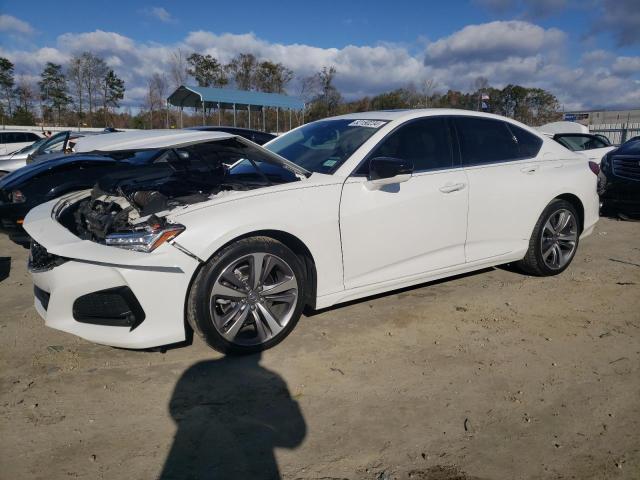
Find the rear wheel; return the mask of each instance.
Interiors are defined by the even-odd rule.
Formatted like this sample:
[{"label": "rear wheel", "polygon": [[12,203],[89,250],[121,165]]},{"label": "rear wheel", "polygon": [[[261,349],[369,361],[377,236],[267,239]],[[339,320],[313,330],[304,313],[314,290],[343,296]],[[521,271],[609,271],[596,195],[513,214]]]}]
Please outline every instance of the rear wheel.
[{"label": "rear wheel", "polygon": [[534,229],[526,256],[518,264],[525,272],[538,276],[549,276],[561,273],[568,267],[575,255],[578,246],[581,227],[578,215],[574,206],[570,203],[561,199],[556,199],[547,206],[540,217]]},{"label": "rear wheel", "polygon": [[201,270],[192,286],[188,301],[187,318],[194,330],[202,336],[209,345],[220,352],[232,354],[246,354],[270,348],[280,342],[292,331],[299,319],[304,306],[305,284],[304,266],[298,257],[282,243],[267,237],[252,237],[237,241],[217,253]]}]

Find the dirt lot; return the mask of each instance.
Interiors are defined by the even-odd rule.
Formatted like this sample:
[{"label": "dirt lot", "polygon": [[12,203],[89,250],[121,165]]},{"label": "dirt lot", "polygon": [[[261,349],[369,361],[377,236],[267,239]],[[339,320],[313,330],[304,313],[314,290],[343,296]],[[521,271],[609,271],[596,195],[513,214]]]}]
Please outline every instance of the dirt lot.
[{"label": "dirt lot", "polygon": [[196,339],[191,346],[160,352],[136,352],[96,345],[44,327],[32,307],[31,286],[25,266],[27,252],[0,237],[0,256],[11,256],[11,275],[0,283],[0,477],[8,479],[113,478],[273,478],[304,479],[336,478],[385,480],[399,478],[450,480],[463,479],[575,478],[579,479],[640,478],[640,225],[604,219],[593,236],[584,241],[571,268],[559,277],[543,279],[529,277],[503,269],[494,269],[354,303],[303,318],[289,340],[258,358],[223,358]]}]

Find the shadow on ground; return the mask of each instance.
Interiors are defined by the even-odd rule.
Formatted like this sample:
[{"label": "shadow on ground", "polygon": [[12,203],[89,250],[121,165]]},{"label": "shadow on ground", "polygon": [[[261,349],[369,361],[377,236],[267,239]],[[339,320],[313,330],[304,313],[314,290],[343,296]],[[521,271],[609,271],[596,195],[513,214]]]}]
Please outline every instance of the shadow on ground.
[{"label": "shadow on ground", "polygon": [[293,449],[300,445],[306,434],[306,425],[298,404],[292,397],[285,382],[278,374],[259,365],[260,355],[256,354],[245,357],[225,357],[220,359],[200,362],[189,368],[178,381],[169,406],[170,413],[177,425],[177,433],[161,474],[160,479],[279,479],[280,475],[274,452],[275,447]]},{"label": "shadow on ground", "polygon": [[0,282],[1,282],[8,278],[10,274],[11,268],[11,257],[0,257]]}]

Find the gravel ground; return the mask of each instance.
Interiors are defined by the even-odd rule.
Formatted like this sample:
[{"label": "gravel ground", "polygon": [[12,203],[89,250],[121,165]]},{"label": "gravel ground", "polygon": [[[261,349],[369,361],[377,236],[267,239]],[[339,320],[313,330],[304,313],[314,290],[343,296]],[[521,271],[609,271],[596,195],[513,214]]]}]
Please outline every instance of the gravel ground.
[{"label": "gravel ground", "polygon": [[195,338],[193,345],[161,352],[123,350],[98,345],[46,328],[32,307],[31,285],[25,266],[27,251],[0,237],[0,256],[12,259],[9,277],[7,259],[0,261],[0,477],[10,479],[106,478],[110,479],[199,478],[376,479],[590,479],[640,479],[640,223],[601,220],[594,235],[583,241],[572,266],[561,276],[543,279],[530,277],[505,269],[492,269],[352,303],[304,317],[287,341],[260,357],[224,358]]}]

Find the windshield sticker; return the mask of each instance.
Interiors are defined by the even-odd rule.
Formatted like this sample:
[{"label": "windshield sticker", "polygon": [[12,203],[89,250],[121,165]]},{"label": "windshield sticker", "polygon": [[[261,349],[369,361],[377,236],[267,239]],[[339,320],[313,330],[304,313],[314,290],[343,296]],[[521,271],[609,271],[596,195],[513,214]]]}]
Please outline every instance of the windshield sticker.
[{"label": "windshield sticker", "polygon": [[379,128],[387,123],[386,121],[376,120],[356,120],[348,124],[348,126],[352,126],[372,128]]},{"label": "windshield sticker", "polygon": [[338,161],[337,159],[329,158],[323,164],[324,166],[329,167],[333,167]]}]

